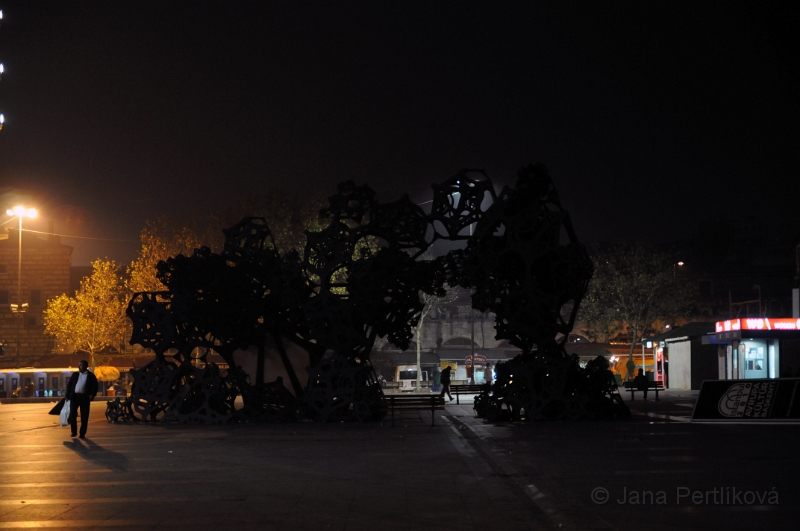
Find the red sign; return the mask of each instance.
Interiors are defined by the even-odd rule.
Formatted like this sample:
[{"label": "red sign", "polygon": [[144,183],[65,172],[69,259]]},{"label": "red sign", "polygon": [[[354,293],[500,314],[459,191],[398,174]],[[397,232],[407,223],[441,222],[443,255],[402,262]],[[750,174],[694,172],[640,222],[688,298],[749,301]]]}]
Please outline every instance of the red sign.
[{"label": "red sign", "polygon": [[717,322],[715,328],[717,333],[745,330],[800,330],[800,319],[792,318],[747,318],[745,319],[736,319]]},{"label": "red sign", "polygon": [[[477,363],[481,364],[486,362],[487,360],[485,356],[479,355],[475,355],[474,358],[475,363]],[[466,362],[470,364],[472,356],[467,356],[465,359]]]}]

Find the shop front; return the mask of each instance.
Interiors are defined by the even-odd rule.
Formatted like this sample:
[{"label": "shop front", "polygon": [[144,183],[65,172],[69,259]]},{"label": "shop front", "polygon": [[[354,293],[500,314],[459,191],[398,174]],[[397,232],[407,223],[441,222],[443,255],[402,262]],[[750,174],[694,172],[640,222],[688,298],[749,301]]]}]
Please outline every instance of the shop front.
[{"label": "shop front", "polygon": [[30,398],[34,397],[43,398],[64,396],[69,376],[76,369],[53,368],[44,369],[34,368],[22,368],[18,369],[0,369],[0,398]]},{"label": "shop front", "polygon": [[718,345],[719,377],[726,379],[771,379],[796,376],[800,367],[800,319],[796,318],[764,318],[735,319],[717,322],[714,335],[706,341]]}]

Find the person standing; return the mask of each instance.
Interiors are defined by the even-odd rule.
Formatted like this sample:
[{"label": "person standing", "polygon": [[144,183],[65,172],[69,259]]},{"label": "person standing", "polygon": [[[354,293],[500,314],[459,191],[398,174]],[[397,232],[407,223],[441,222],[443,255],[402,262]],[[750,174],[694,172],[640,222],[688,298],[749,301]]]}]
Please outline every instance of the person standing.
[{"label": "person standing", "polygon": [[442,370],[440,376],[440,381],[442,385],[442,390],[440,396],[443,398],[446,392],[451,402],[453,398],[450,393],[451,369],[452,367],[448,366]]},{"label": "person standing", "polygon": [[492,383],[493,379],[493,371],[490,364],[488,362],[484,370],[484,379],[485,383],[490,384]]},{"label": "person standing", "polygon": [[77,416],[79,408],[81,417],[80,438],[85,438],[88,423],[90,407],[90,403],[95,397],[98,391],[98,382],[94,374],[88,370],[88,362],[82,359],[79,363],[79,371],[72,374],[67,386],[66,399],[70,401],[70,413],[69,420],[71,428],[71,436],[74,437],[78,435],[77,424]]}]

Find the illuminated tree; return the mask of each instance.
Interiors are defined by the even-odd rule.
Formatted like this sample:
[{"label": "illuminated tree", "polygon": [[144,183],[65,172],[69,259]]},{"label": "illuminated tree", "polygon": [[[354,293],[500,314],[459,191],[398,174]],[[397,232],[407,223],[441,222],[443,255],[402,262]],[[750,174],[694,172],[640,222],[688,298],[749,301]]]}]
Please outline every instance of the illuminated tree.
[{"label": "illuminated tree", "polygon": [[162,216],[154,220],[148,220],[140,234],[141,246],[138,257],[130,265],[127,269],[128,278],[125,282],[125,286],[130,293],[162,291],[166,288],[157,277],[157,267],[158,263],[180,254],[191,255],[193,250],[201,246],[199,231],[193,226],[182,226],[169,217]]},{"label": "illuminated tree", "polygon": [[694,289],[683,278],[675,275],[673,261],[667,255],[645,245],[639,244],[632,246],[617,246],[594,257],[595,271],[580,309],[579,319],[587,323],[596,336],[609,336],[617,330],[625,329],[630,336],[629,367],[632,363],[635,345],[653,325],[656,321],[671,322],[688,316],[694,297]]},{"label": "illuminated tree", "polygon": [[125,330],[126,317],[125,312],[126,304],[122,279],[117,272],[119,268],[113,260],[98,259],[92,263],[92,274],[82,280],[80,287],[73,298],[64,294],[48,301],[44,316],[45,332],[55,336],[59,351],[65,352],[71,348],[89,353],[91,366],[95,366],[98,353],[110,346],[119,344]]}]

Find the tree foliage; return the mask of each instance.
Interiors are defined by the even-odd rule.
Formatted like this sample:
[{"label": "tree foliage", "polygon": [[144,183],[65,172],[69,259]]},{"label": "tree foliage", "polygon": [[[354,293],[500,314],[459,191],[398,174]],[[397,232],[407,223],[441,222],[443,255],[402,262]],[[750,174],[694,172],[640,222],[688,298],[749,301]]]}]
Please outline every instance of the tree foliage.
[{"label": "tree foliage", "polygon": [[322,194],[294,192],[284,188],[273,188],[262,194],[250,196],[223,213],[210,214],[203,220],[179,220],[167,215],[148,221],[140,234],[141,246],[138,256],[127,269],[126,287],[129,293],[161,291],[167,289],[158,278],[157,265],[161,262],[179,255],[191,256],[195,249],[205,246],[216,251],[221,250],[224,242],[221,236],[224,228],[232,225],[245,217],[263,217],[270,226],[275,249],[283,254],[294,249],[301,253],[306,245],[306,232],[320,232],[327,222],[320,216],[320,212],[328,203]]},{"label": "tree foliage", "polygon": [[91,365],[95,365],[96,357],[103,349],[119,343],[124,334],[126,321],[125,311],[126,303],[122,279],[117,272],[119,268],[113,260],[98,259],[92,263],[92,274],[81,281],[80,288],[73,297],[63,294],[48,301],[44,316],[45,332],[55,336],[59,350],[63,352],[72,349],[87,352],[91,359]]},{"label": "tree foliage", "polygon": [[201,245],[201,238],[196,227],[182,224],[167,216],[162,216],[152,220],[148,220],[140,234],[141,246],[138,256],[127,269],[128,277],[125,282],[125,286],[130,293],[150,291],[161,291],[166,289],[157,276],[157,267],[158,263],[180,254],[189,255]]},{"label": "tree foliage", "polygon": [[626,330],[631,338],[631,350],[628,357],[632,357],[634,346],[656,322],[673,322],[687,317],[694,300],[694,288],[682,277],[675,274],[674,261],[668,255],[645,245],[639,244],[631,246],[620,245],[594,256],[595,271],[579,311],[579,320],[586,322],[593,339],[610,338],[618,332]]},{"label": "tree foliage", "polygon": [[[228,227],[245,217],[263,217],[269,226],[276,250],[282,254],[294,250],[301,253],[306,246],[306,231],[319,232],[327,226],[327,221],[320,216],[320,211],[329,205],[327,199],[323,193],[304,190],[292,190],[280,187],[268,189],[265,193],[250,196],[218,216],[219,228]],[[220,249],[223,241],[215,241],[208,244],[212,249]],[[215,234],[221,234],[220,230]]]}]

